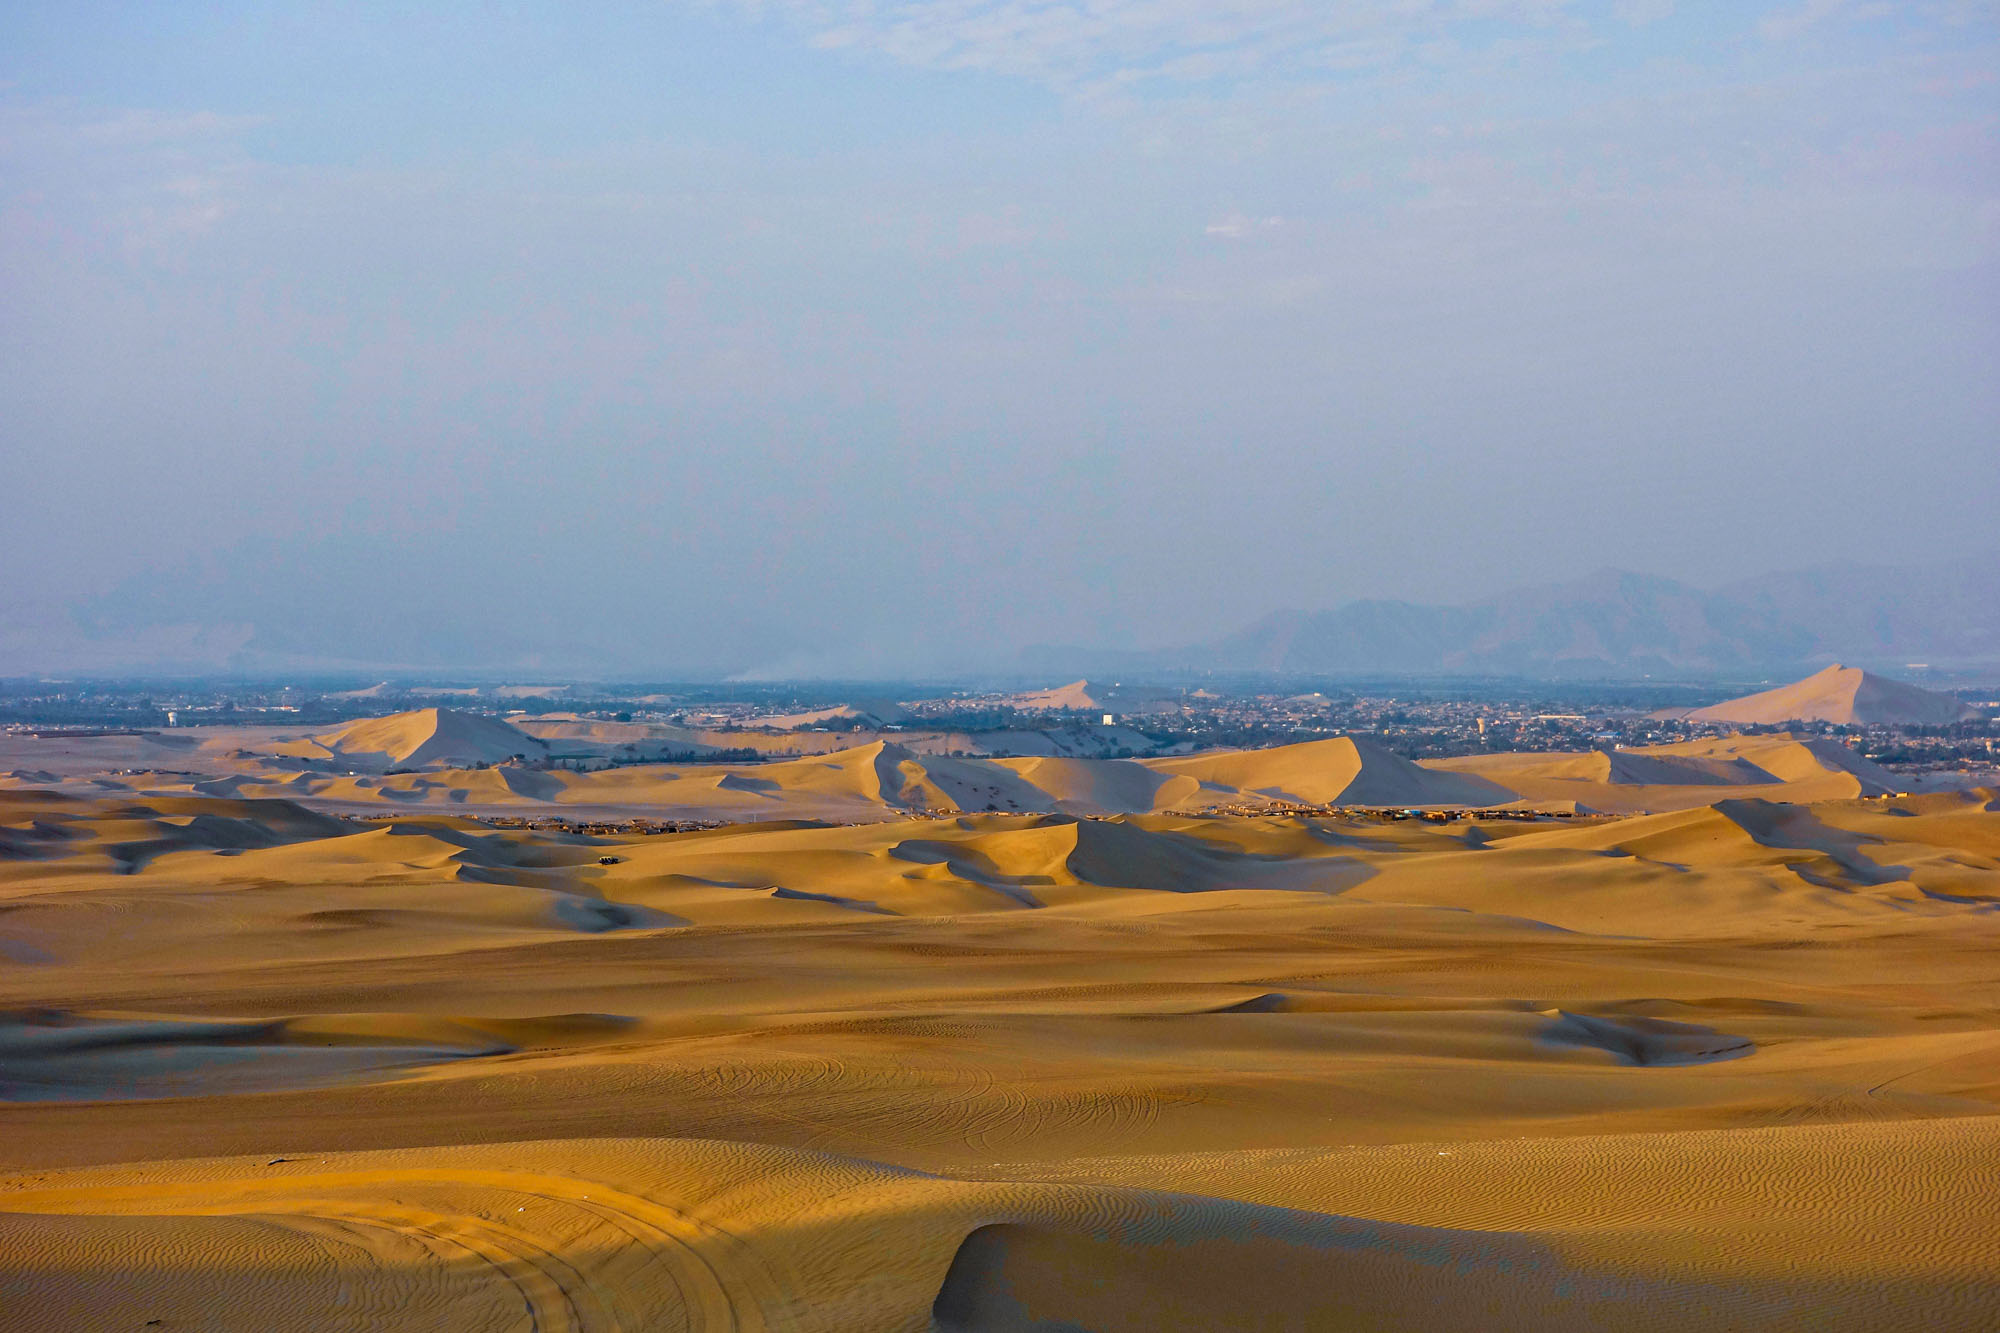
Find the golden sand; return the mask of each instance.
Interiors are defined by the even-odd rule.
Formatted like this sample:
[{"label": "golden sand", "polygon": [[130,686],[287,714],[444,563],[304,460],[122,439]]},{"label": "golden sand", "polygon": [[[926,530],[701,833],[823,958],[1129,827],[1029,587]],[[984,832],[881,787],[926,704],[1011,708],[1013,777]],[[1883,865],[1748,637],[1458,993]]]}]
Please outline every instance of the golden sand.
[{"label": "golden sand", "polygon": [[[579,777],[488,769],[415,774],[467,792],[359,824],[292,801],[201,794],[209,776],[0,794],[0,1328],[953,1329],[1995,1328],[2000,1315],[2000,797],[1991,791],[1881,799],[1872,775],[1781,737],[1609,756],[1508,756],[1407,770],[1350,745],[1185,762],[935,761],[881,748],[737,770],[636,768],[581,776],[643,792],[648,809],[689,785],[709,810],[762,799],[788,817],[666,836],[496,829],[466,816],[520,799],[509,784]],[[1315,801],[1420,775],[1629,814],[1539,822],[1202,813],[1187,792]]]}]

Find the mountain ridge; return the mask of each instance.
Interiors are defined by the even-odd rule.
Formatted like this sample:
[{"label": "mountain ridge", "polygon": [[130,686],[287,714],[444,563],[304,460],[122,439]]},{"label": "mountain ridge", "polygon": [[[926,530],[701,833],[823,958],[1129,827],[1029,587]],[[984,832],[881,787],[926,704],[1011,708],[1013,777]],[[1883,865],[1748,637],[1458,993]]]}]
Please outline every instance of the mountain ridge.
[{"label": "mountain ridge", "polygon": [[[1306,676],[1442,676],[1565,679],[1707,678],[1740,682],[1797,678],[1837,661],[1895,674],[1917,663],[1968,674],[2000,668],[2000,548],[1920,565],[1826,565],[1759,575],[1708,587],[1615,568],[1448,603],[1367,596],[1328,607],[1282,607],[1238,628],[1209,618],[1153,628],[1150,649],[1109,644],[943,649],[881,630],[849,642],[816,639],[805,657],[747,642],[676,661],[676,649],[620,650],[603,633],[617,618],[552,612],[534,627],[482,615],[472,603],[449,608],[419,636],[390,634],[398,616],[316,618],[317,597],[291,596],[275,607],[244,600],[197,578],[135,583],[69,613],[40,604],[0,607],[0,672],[22,675],[154,677],[348,672],[372,681],[388,674],[524,672],[627,680],[795,679],[1060,681],[1142,679],[1149,673],[1232,672]],[[1289,582],[1309,589],[1315,570],[1283,570]],[[498,640],[481,637],[489,620],[513,626]],[[1106,700],[1108,712],[1134,711]]]},{"label": "mountain ridge", "polygon": [[1030,655],[1069,666],[1308,675],[1479,675],[1564,678],[1691,674],[1751,676],[1805,674],[1837,661],[1882,666],[1988,667],[2000,662],[2000,551],[1919,567],[1831,566],[1759,576],[1708,590],[1657,575],[1605,568],[1573,580],[1522,587],[1462,605],[1361,598],[1322,610],[1286,609],[1272,612],[1234,632],[1152,652],[1122,654],[1104,663],[1050,649]]}]

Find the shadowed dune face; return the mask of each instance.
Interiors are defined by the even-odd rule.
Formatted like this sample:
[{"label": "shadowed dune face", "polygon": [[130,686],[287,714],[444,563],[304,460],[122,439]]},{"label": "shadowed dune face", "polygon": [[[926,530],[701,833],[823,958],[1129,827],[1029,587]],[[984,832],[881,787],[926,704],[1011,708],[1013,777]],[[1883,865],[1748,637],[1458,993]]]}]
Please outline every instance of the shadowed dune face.
[{"label": "shadowed dune face", "polygon": [[[1442,823],[1291,813],[983,813],[885,818],[893,804],[969,803],[993,773],[1143,798],[1208,779],[1135,765],[938,766],[887,746],[671,781],[737,801],[845,803],[866,822],[747,824],[670,834],[499,829],[422,798],[378,821],[342,820],[288,801],[177,795],[0,793],[0,1327],[374,1328],[399,1319],[440,1327],[917,1329],[1993,1327],[2000,1317],[2000,1207],[1989,1185],[2000,1122],[2000,817],[1994,792],[1797,803],[1776,749],[1656,757],[1710,778],[1703,805],[1635,817]],[[1614,787],[1620,756],[1583,757],[1591,784]]]},{"label": "shadowed dune face", "polygon": [[1556,1044],[1602,1050],[1619,1060],[1642,1066],[1695,1063],[1743,1057],[1754,1053],[1754,1043],[1701,1026],[1662,1019],[1639,1017],[1616,1020],[1555,1010],[1547,1015],[1555,1020],[1543,1033],[1542,1040]]},{"label": "shadowed dune face", "polygon": [[39,1011],[0,1021],[0,1100],[24,1102],[203,1096],[315,1085],[508,1049],[504,1044],[411,1040],[334,1042],[322,1027],[304,1038],[280,1022],[222,1022],[94,1018]]},{"label": "shadowed dune face", "polygon": [[1118,1333],[1193,1326],[1212,1329],[1347,1328],[1371,1326],[1363,1311],[1377,1288],[1355,1282],[1335,1258],[1345,1239],[1330,1221],[1322,1245],[1302,1236],[1289,1243],[1262,1235],[1253,1222],[1236,1233],[1143,1241],[1019,1223],[992,1224],[973,1231],[958,1248],[932,1309],[940,1333],[1040,1333],[1076,1329]]},{"label": "shadowed dune face", "polygon": [[[1539,1329],[1587,1322],[1595,1309],[1632,1307],[1657,1294],[1638,1284],[1574,1265],[1530,1236],[1387,1225],[1265,1208],[1231,1208],[1206,1200],[1160,1200],[1151,1215],[1143,1208],[1090,1229],[1033,1222],[994,1223],[970,1232],[954,1255],[931,1311],[941,1333],[1045,1333],[1082,1328],[1097,1333],[1136,1333],[1168,1327],[1256,1331],[1292,1329]],[[1454,1286],[1477,1291],[1472,1309],[1449,1298]]]},{"label": "shadowed dune face", "polygon": [[[135,768],[164,736],[77,741],[59,772],[15,766],[0,790],[49,782],[74,795],[275,798],[341,812],[385,806],[733,821],[803,819],[848,822],[904,818],[912,812],[1118,814],[1194,813],[1299,806],[1484,808],[1511,805],[1596,812],[1639,813],[1696,808],[1733,795],[1810,803],[1897,791],[1899,780],[1835,741],[1742,736],[1616,752],[1494,755],[1412,763],[1359,739],[1343,737],[1253,751],[1220,751],[1170,759],[957,758],[880,741],[836,751],[745,766],[638,762],[633,751],[599,756],[619,766],[585,772],[521,767],[508,756],[548,757],[544,741],[498,720],[430,710],[359,722],[316,738],[256,741],[262,750],[230,745],[225,738],[173,737],[187,751],[174,770]],[[29,743],[0,736],[0,756]]]},{"label": "shadowed dune face", "polygon": [[1612,752],[1499,754],[1433,761],[1432,768],[1482,776],[1531,803],[1575,802],[1579,809],[1610,813],[1645,813],[1697,808],[1731,796],[1805,802],[1885,795],[1899,788],[1896,777],[1836,741],[1778,736],[1738,736]]},{"label": "shadowed dune face", "polygon": [[495,764],[512,756],[544,753],[547,743],[499,719],[435,708],[353,722],[290,748],[289,752],[304,757],[346,759],[374,765],[418,767],[446,763],[465,765],[481,761]]},{"label": "shadowed dune face", "polygon": [[49,1009],[0,1016],[0,1102],[52,1102],[203,1097],[364,1081],[451,1060],[503,1054],[519,1049],[516,1043],[558,1036],[585,1042],[626,1029],[627,1019],[602,1015],[565,1015],[554,1019],[474,1021],[416,1015],[324,1015],[278,1020],[195,1020],[140,1016],[80,1015]]},{"label": "shadowed dune face", "polygon": [[1483,806],[1505,804],[1515,799],[1514,793],[1481,777],[1442,772],[1420,766],[1363,741],[1342,737],[1260,751],[1235,751],[1183,759],[1147,761],[1147,766],[1158,771],[1196,779],[1207,790],[1310,804]]}]

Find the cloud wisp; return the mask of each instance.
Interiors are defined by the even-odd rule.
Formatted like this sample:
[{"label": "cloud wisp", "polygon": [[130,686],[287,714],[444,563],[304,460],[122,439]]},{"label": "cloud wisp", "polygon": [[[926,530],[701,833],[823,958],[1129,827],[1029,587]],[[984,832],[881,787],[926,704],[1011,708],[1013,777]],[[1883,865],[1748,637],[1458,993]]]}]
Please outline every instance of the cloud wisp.
[{"label": "cloud wisp", "polygon": [[740,0],[741,7],[759,15],[775,14],[805,29],[818,47],[869,50],[909,65],[943,70],[973,70],[1026,77],[1070,90],[1216,84],[1256,76],[1320,81],[1442,56],[1492,42],[1563,43],[1585,38],[1600,20],[1622,26],[1656,16],[1658,9],[1622,7],[1604,20],[1584,17],[1589,8],[1567,0],[1444,0],[1440,3],[1376,0],[1329,4],[1319,0],[841,0]]}]

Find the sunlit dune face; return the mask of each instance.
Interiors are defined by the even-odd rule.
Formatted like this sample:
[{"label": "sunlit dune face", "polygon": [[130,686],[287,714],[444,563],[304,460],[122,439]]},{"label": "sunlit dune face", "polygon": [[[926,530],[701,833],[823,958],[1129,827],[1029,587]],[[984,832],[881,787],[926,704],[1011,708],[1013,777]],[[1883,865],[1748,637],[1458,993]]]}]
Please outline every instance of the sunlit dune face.
[{"label": "sunlit dune face", "polygon": [[[1992,1320],[2000,1213],[1982,1182],[2000,1121],[2000,1039],[1991,958],[2000,910],[2000,798],[1988,791],[1886,799],[1857,794],[1869,771],[1785,738],[1650,751],[1393,765],[1344,743],[1175,763],[937,760],[884,745],[737,770],[671,767],[557,775],[537,795],[446,765],[274,799],[131,785],[0,792],[0,1116],[10,1283],[72,1326],[199,1319],[224,1289],[237,1327],[313,1327],[417,1311],[444,1327],[533,1318],[542,1327],[1100,1328],[1448,1327],[1596,1327],[1610,1309],[1621,1326],[1977,1327]],[[1404,794],[1459,772],[1506,798],[1494,807],[1319,808],[1304,799],[1384,783]],[[683,826],[565,802],[600,778],[616,791],[683,791],[712,817]],[[561,829],[505,813],[525,801],[572,816]],[[268,784],[256,756],[233,759],[244,794]],[[763,822],[716,819],[735,801],[762,802]],[[989,789],[1040,809],[984,811]]]}]

